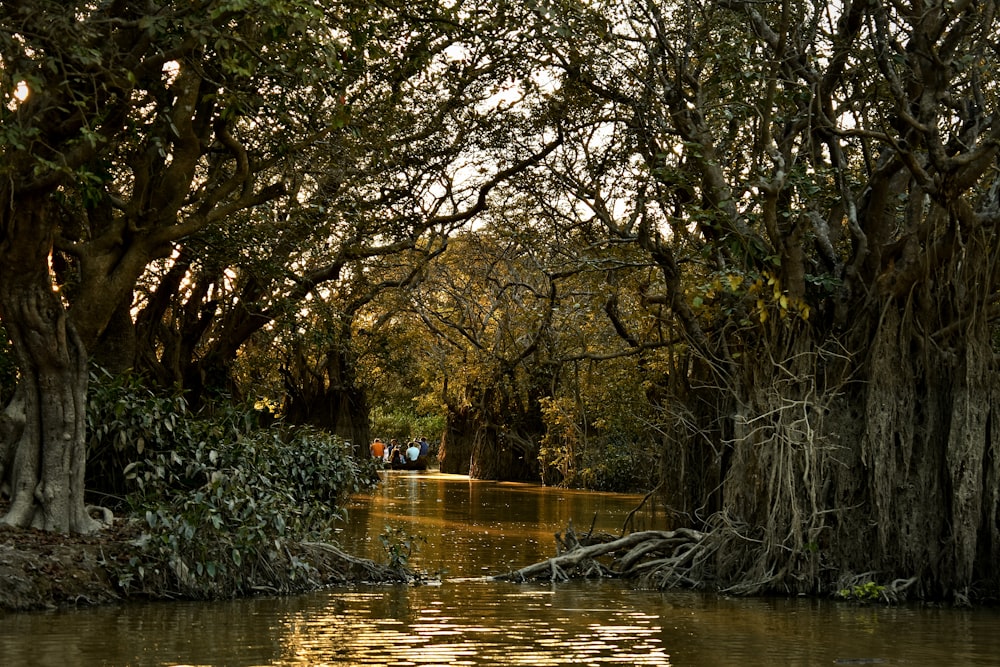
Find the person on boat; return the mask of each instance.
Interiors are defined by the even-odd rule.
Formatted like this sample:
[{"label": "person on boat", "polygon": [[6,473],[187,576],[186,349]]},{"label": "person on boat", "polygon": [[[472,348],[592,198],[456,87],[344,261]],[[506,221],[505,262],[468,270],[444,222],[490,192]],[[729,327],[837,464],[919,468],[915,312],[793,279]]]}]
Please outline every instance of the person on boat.
[{"label": "person on boat", "polygon": [[385,450],[385,445],[379,438],[375,438],[370,447],[370,452],[372,457],[382,459],[384,458]]},{"label": "person on boat", "polygon": [[419,441],[419,458],[426,458],[429,452],[429,444],[425,437],[422,436]]},{"label": "person on boat", "polygon": [[397,445],[392,452],[390,460],[390,464],[393,469],[400,469],[406,467],[406,457],[403,448]]},{"label": "person on boat", "polygon": [[415,463],[420,456],[420,447],[417,441],[412,441],[406,451],[406,458],[408,462]]}]

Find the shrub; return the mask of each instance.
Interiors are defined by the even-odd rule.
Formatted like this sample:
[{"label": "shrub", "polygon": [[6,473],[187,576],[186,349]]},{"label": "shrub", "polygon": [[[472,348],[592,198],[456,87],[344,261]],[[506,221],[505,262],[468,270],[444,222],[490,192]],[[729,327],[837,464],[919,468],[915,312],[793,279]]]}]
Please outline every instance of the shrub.
[{"label": "shrub", "polygon": [[86,416],[88,443],[86,486],[88,494],[102,496],[100,503],[122,505],[129,486],[124,474],[126,467],[141,459],[147,448],[169,448],[175,440],[185,437],[177,430],[185,428],[188,417],[187,403],[181,395],[159,396],[143,385],[139,377],[129,373],[113,376],[99,367],[91,373],[88,389],[88,402]]},{"label": "shrub", "polygon": [[273,429],[251,431],[234,439],[215,439],[211,421],[190,430],[203,432],[210,437],[186,440],[171,449],[158,451],[129,467],[127,473],[138,485],[138,491],[130,496],[135,512],[144,518],[144,544],[148,557],[173,573],[186,595],[198,597],[230,596],[261,586],[261,577],[272,581],[275,563],[292,564],[284,575],[293,580],[309,568],[290,557],[287,547],[290,542],[332,539],[335,521],[343,517],[342,505],[349,494],[360,491],[371,477],[351,455],[351,447],[345,441],[307,426],[284,431]]},{"label": "shrub", "polygon": [[308,540],[330,540],[347,496],[373,483],[373,462],[354,460],[349,443],[312,427],[258,429],[256,410],[222,403],[195,416],[180,396],[158,397],[131,377],[114,378],[99,374],[93,386],[89,417],[91,451],[94,456],[92,475],[105,474],[116,480],[108,485],[125,496],[123,502],[140,524],[142,551],[119,576],[124,587],[161,588],[169,577],[185,596],[197,597],[227,597],[257,589],[290,590],[311,568],[293,555],[293,543]]}]

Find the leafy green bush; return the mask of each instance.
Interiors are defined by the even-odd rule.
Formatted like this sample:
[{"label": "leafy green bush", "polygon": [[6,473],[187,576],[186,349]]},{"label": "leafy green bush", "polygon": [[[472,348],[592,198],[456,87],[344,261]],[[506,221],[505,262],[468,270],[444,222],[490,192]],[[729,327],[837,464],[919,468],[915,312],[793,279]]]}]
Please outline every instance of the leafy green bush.
[{"label": "leafy green bush", "polygon": [[207,436],[178,442],[172,449],[153,452],[150,456],[129,466],[127,473],[140,487],[131,497],[135,512],[145,517],[144,542],[148,556],[173,573],[185,594],[202,597],[227,596],[247,591],[279,561],[293,564],[287,575],[292,579],[307,572],[307,565],[288,558],[287,544],[291,541],[332,539],[335,521],[343,516],[341,507],[348,494],[360,491],[371,477],[351,455],[351,447],[339,438],[305,426],[285,431],[273,429],[252,431],[235,438],[217,439],[218,423],[206,422],[189,429]]},{"label": "leafy green bush", "polygon": [[189,418],[187,403],[181,395],[159,396],[143,385],[140,378],[129,373],[113,376],[100,368],[91,373],[88,389],[87,423],[88,451],[86,486],[88,494],[101,496],[99,503],[122,505],[129,486],[124,474],[125,468],[141,458],[147,448],[165,448],[184,435],[176,430],[185,428]]},{"label": "leafy green bush", "polygon": [[195,416],[181,396],[159,397],[144,387],[138,379],[97,374],[92,385],[88,419],[93,479],[105,474],[104,487],[122,495],[123,504],[140,523],[142,552],[119,575],[123,587],[162,587],[167,579],[191,597],[225,597],[255,589],[282,590],[276,582],[291,582],[284,590],[294,589],[294,579],[307,577],[311,567],[294,556],[293,542],[330,539],[346,498],[377,480],[371,460],[355,461],[350,445],[334,435],[309,427],[259,429],[256,410],[221,403]]}]

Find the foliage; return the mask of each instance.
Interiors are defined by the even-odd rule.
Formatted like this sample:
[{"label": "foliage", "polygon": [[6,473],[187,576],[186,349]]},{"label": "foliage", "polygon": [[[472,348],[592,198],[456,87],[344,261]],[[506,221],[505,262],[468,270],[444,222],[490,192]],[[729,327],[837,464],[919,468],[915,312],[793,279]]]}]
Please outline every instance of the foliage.
[{"label": "foliage", "polygon": [[376,406],[371,411],[370,416],[372,433],[386,441],[395,438],[401,442],[425,436],[430,443],[440,441],[444,428],[444,417],[440,415],[418,415],[415,411],[401,408],[391,409],[384,407]]},{"label": "foliage", "polygon": [[168,447],[175,439],[174,430],[187,422],[189,409],[183,396],[159,396],[144,385],[139,377],[129,372],[114,376],[101,368],[92,371],[88,391],[87,419],[88,457],[87,487],[89,492],[103,496],[101,502],[106,504],[110,499],[120,504],[128,490],[124,470],[143,456],[147,448],[154,449]]},{"label": "foliage", "polygon": [[291,577],[306,575],[308,565],[286,554],[289,541],[332,539],[334,523],[342,517],[345,497],[370,485],[377,478],[368,461],[356,462],[347,443],[312,428],[259,428],[257,411],[233,405],[216,405],[196,415],[189,412],[182,396],[158,397],[132,375],[112,377],[99,371],[93,380],[89,409],[92,476],[97,490],[103,475],[115,481],[105,482],[115,494],[123,495],[128,512],[141,520],[144,557],[133,559],[130,570],[122,574],[123,582],[141,589],[145,577],[172,575],[188,596],[224,596],[248,591],[255,580],[278,560],[290,561]]},{"label": "foliage", "polygon": [[[612,426],[592,413],[582,414],[575,409],[571,401],[548,398],[542,401],[546,424],[546,433],[541,443],[539,458],[543,468],[543,482],[571,487],[607,491],[628,492],[646,490],[655,486],[655,475],[660,457],[654,440],[643,430],[632,415],[632,426],[628,425],[628,419],[622,420],[621,427]],[[585,433],[578,425],[581,421],[590,423]]]},{"label": "foliage", "polygon": [[[174,282],[170,309],[149,308],[148,341],[166,349],[139,357],[167,379],[197,393],[205,366],[216,364],[247,392],[262,390],[273,403],[281,403],[281,392],[302,396],[288,415],[296,420],[315,419],[315,395],[355,392],[354,368],[371,347],[383,356],[375,365],[393,367],[392,352],[406,353],[405,344],[387,351],[379,334],[392,312],[371,312],[365,306],[379,295],[420,280],[422,268],[454,229],[466,223],[482,206],[480,196],[496,185],[498,167],[534,151],[535,140],[503,140],[521,132],[517,123],[501,123],[480,108],[523,62],[490,34],[509,27],[481,12],[468,13],[463,6],[421,0],[410,4],[346,2],[324,13],[328,26],[315,34],[337,36],[322,45],[321,54],[337,54],[337,65],[324,70],[331,80],[317,89],[316,109],[282,109],[278,117],[305,123],[342,110],[344,122],[298,145],[285,138],[284,168],[266,174],[294,189],[294,194],[219,220],[188,241],[182,256],[190,260],[185,280]],[[140,299],[156,307],[155,290],[167,291],[159,275],[174,271],[171,258],[147,273]],[[381,391],[395,389],[378,376],[366,385],[374,405],[382,403]],[[176,332],[195,330],[202,336],[199,346],[190,344]],[[469,168],[474,162],[492,163],[478,172]],[[247,125],[254,134],[271,122]]]},{"label": "foliage", "polygon": [[605,491],[626,492],[644,491],[654,487],[657,467],[660,457],[653,442],[646,436],[630,438],[622,434],[612,434],[599,440],[596,446],[587,450],[582,458],[578,473],[578,485],[583,488]]},{"label": "foliage", "polygon": [[396,528],[386,525],[383,533],[380,533],[379,538],[387,557],[387,565],[393,569],[404,569],[408,567],[410,558],[416,550],[419,543],[426,542],[426,538],[418,535],[412,535],[400,528]]},{"label": "foliage", "polygon": [[[155,450],[127,471],[139,489],[129,497],[134,512],[144,517],[144,547],[149,559],[172,572],[188,594],[222,596],[248,592],[260,570],[281,557],[291,541],[332,539],[335,522],[343,517],[342,504],[348,494],[359,491],[373,480],[366,463],[355,462],[347,443],[310,428],[256,430],[241,434],[220,420],[191,421],[185,437],[169,449]],[[141,579],[149,565],[135,573]]]},{"label": "foliage", "polygon": [[863,584],[855,585],[838,591],[837,596],[843,599],[856,601],[864,603],[878,602],[886,599],[886,587],[870,581]]}]

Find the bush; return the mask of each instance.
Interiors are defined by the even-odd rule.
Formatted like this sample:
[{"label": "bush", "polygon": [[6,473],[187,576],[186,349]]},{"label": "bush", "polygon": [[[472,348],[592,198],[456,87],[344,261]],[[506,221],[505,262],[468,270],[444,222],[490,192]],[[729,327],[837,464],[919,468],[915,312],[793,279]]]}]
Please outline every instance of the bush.
[{"label": "bush", "polygon": [[128,373],[114,376],[101,369],[96,369],[91,374],[88,389],[88,402],[86,414],[88,441],[88,455],[85,487],[88,494],[101,496],[99,503],[123,506],[129,486],[123,471],[131,464],[141,459],[147,448],[169,448],[178,437],[183,438],[177,427],[183,428],[189,418],[187,403],[181,395],[159,396],[144,386],[138,377]]},{"label": "bush", "polygon": [[[293,541],[332,539],[335,521],[344,516],[341,507],[349,494],[360,491],[371,477],[351,455],[351,447],[345,441],[307,426],[283,431],[273,429],[253,431],[234,439],[190,439],[169,450],[158,451],[129,467],[127,475],[135,481],[139,490],[130,496],[135,512],[144,517],[144,543],[150,559],[171,571],[187,595],[198,597],[232,596],[260,585],[260,575],[270,579],[274,563],[279,561],[293,565],[287,576],[292,579],[308,571],[307,565],[288,558],[287,544]],[[211,431],[211,421],[199,427]],[[136,569],[139,578],[147,573]]]},{"label": "bush", "polygon": [[295,541],[331,539],[346,497],[377,480],[371,460],[355,461],[349,444],[333,435],[310,427],[259,429],[256,410],[222,403],[195,416],[181,396],[157,396],[133,377],[97,373],[92,383],[88,416],[91,463],[88,467],[91,479],[107,493],[114,492],[140,524],[142,556],[134,557],[120,576],[123,587],[162,588],[164,579],[171,578],[182,594],[193,597],[226,597],[261,588],[280,590],[275,581],[293,582],[311,572],[308,564],[295,558],[290,547]]}]

